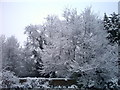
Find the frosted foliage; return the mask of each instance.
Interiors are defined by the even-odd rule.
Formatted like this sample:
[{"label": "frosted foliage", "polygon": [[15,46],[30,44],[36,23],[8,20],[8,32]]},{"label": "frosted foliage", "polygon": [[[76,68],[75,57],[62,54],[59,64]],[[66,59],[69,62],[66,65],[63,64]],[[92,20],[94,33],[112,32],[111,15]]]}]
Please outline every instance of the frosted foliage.
[{"label": "frosted foliage", "polygon": [[1,83],[2,88],[10,88],[15,87],[13,86],[18,84],[19,86],[19,80],[12,72],[8,71],[3,71],[2,74],[2,79],[0,83]]},{"label": "frosted foliage", "polygon": [[21,57],[22,59],[21,54],[21,53],[18,41],[17,40],[14,36],[10,36],[12,37],[8,37],[7,39],[5,38],[2,44],[2,68],[5,70],[7,70],[15,72],[17,75],[18,73],[18,71],[20,66],[19,65],[21,64],[19,64],[21,61]]},{"label": "frosted foliage", "polygon": [[[59,78],[70,78],[75,80],[76,81],[76,85],[71,85],[73,86],[67,88],[80,87],[78,88],[85,87],[104,87],[109,81],[115,79],[113,80],[117,81],[118,71],[117,59],[118,57],[118,48],[117,44],[115,44],[111,46],[106,38],[107,34],[104,30],[104,22],[93,12],[92,11],[90,7],[87,7],[83,12],[79,14],[78,13],[76,9],[70,9],[66,8],[62,14],[64,19],[62,20],[58,18],[60,17],[53,15],[49,15],[45,18],[46,22],[41,25],[31,25],[31,24],[25,27],[25,34],[27,35],[27,39],[24,47],[20,47],[18,42],[16,38],[13,36],[6,38],[3,36],[0,37],[0,47],[2,47],[1,53],[2,53],[3,72],[0,73],[0,77],[2,78],[2,81],[0,81],[0,86],[3,87],[13,87],[15,86],[27,88],[50,88],[50,86],[48,82],[41,79],[38,79],[38,77],[42,77],[49,78],[52,80],[54,78],[58,79]],[[20,77],[37,77],[33,79],[31,78],[27,78],[23,80],[28,80],[20,84],[18,79],[17,76]],[[56,88],[59,87],[59,88],[62,86],[56,86]],[[110,28],[113,29],[114,27]],[[105,27],[108,28],[108,26]]]},{"label": "frosted foliage", "polygon": [[[42,25],[31,25],[27,27],[26,28],[26,32],[25,32],[28,36],[27,46],[31,51],[35,50],[37,53],[38,57],[40,57],[43,63],[44,67],[43,73],[57,72],[56,74],[59,76],[65,77],[69,77],[71,72],[82,70],[82,71],[87,70],[90,68],[96,68],[103,67],[107,69],[111,74],[113,76],[115,76],[116,72],[117,66],[116,68],[117,53],[112,54],[114,53],[112,52],[116,52],[117,49],[108,45],[108,41],[106,39],[106,34],[103,29],[103,23],[101,19],[95,14],[92,12],[90,7],[84,10],[81,14],[78,14],[76,9],[65,9],[63,13],[64,20],[60,20],[57,16],[52,15],[48,15],[47,19],[46,17],[46,22]],[[115,72],[112,72],[112,68],[113,67],[109,68],[107,67],[113,66],[115,70]]]}]

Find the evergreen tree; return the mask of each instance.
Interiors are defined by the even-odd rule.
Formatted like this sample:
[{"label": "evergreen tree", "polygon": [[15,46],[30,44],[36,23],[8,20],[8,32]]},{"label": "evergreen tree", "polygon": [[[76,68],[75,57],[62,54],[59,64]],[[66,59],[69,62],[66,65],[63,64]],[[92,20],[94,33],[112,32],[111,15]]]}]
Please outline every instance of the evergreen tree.
[{"label": "evergreen tree", "polygon": [[27,34],[28,35],[26,44],[26,48],[28,48],[31,52],[31,54],[30,59],[32,57],[33,58],[33,62],[35,63],[36,72],[36,76],[40,76],[41,72],[43,69],[43,64],[41,55],[43,51],[44,48],[43,47],[44,44],[47,44],[45,43],[44,32],[44,28],[41,26],[33,25],[29,25],[31,26],[28,26],[24,29],[26,29],[25,34]]},{"label": "evergreen tree", "polygon": [[4,43],[2,47],[3,48],[2,51],[3,55],[2,53],[3,56],[2,61],[3,59],[2,63],[3,61],[3,69],[8,70],[14,72],[16,73],[14,74],[17,74],[17,70],[19,63],[20,59],[20,55],[18,54],[20,54],[19,49],[19,44],[17,40],[14,36],[12,36],[8,38],[4,41]]},{"label": "evergreen tree", "polygon": [[[108,33],[107,38],[110,42],[110,44],[114,45],[116,42],[118,45],[118,74],[120,71],[120,15],[115,13],[111,14],[111,15],[109,18],[105,13],[104,18],[104,28],[107,32]],[[118,76],[120,76],[119,74]]]},{"label": "evergreen tree", "polygon": [[120,42],[120,15],[113,13],[113,15],[112,13],[110,17],[107,17],[106,13],[104,16],[104,29],[107,30],[108,35],[107,38],[109,39],[110,43],[117,43],[119,46]]},{"label": "evergreen tree", "polygon": [[34,56],[35,62],[35,67],[37,72],[36,73],[37,75],[35,76],[39,76],[39,74],[41,74],[44,68],[42,67],[44,67],[43,62],[41,58],[37,52],[37,51],[34,50],[32,51]]}]

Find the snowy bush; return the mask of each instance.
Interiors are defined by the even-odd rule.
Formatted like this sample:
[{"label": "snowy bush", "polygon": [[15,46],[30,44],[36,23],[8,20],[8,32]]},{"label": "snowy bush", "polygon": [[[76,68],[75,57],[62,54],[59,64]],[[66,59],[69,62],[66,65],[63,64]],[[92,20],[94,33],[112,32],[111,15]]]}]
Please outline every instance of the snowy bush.
[{"label": "snowy bush", "polygon": [[47,79],[43,78],[28,78],[30,77],[26,78],[26,82],[22,83],[21,85],[25,86],[22,88],[32,88],[30,89],[35,88],[49,88],[49,83]]},{"label": "snowy bush", "polygon": [[13,72],[7,71],[3,71],[2,74],[2,79],[0,83],[1,83],[2,88],[13,88],[14,86],[15,85],[19,84],[19,79],[15,76]]}]

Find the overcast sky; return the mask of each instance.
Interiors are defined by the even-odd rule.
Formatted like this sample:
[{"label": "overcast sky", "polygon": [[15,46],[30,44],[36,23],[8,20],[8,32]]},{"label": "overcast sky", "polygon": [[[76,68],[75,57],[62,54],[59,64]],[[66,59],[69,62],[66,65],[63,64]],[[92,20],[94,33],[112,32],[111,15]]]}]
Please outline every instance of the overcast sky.
[{"label": "overcast sky", "polygon": [[84,0],[84,2],[79,0],[38,0],[40,1],[36,0],[32,1],[30,0],[29,2],[24,0],[18,0],[18,2],[13,0],[2,0],[0,3],[0,34],[5,34],[8,38],[8,36],[15,35],[19,42],[20,41],[22,44],[25,39],[24,31],[25,26],[32,24],[41,24],[44,20],[45,17],[49,14],[54,14],[59,16],[60,18],[62,15],[62,11],[63,13],[64,8],[68,7],[69,8],[77,8],[77,10],[79,13],[84,10],[85,7],[92,6],[92,9],[96,14],[97,12],[100,17],[103,17],[104,13],[110,14],[114,12],[118,13],[118,1],[120,0],[113,0],[99,1],[89,2],[92,0]]}]

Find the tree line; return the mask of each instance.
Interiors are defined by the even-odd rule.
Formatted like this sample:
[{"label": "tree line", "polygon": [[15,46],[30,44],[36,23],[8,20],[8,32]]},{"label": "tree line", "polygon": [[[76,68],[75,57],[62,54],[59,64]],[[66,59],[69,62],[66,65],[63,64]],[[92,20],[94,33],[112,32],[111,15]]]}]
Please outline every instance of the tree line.
[{"label": "tree line", "polygon": [[100,85],[100,82],[107,81],[113,78],[118,78],[119,62],[118,56],[119,56],[118,50],[120,42],[120,19],[119,15],[114,13],[109,17],[105,14],[103,19],[99,18],[94,12],[93,13],[90,7],[86,8],[85,8],[83,12],[79,13],[78,13],[76,9],[70,9],[66,8],[63,12],[63,20],[59,19],[59,17],[54,15],[48,15],[46,18],[46,22],[41,25],[31,25],[31,24],[25,27],[25,32],[23,33],[27,35],[27,39],[23,48],[20,46],[17,40],[14,36],[7,38],[3,35],[1,35],[0,39],[2,47],[2,65],[3,70],[7,70],[13,72],[16,76],[23,77],[67,77],[76,78],[79,80],[81,80],[77,78],[81,78],[81,74],[85,73],[82,78],[84,79],[83,82],[87,84],[91,81],[94,81],[94,78],[96,78],[96,83],[97,81]]}]

